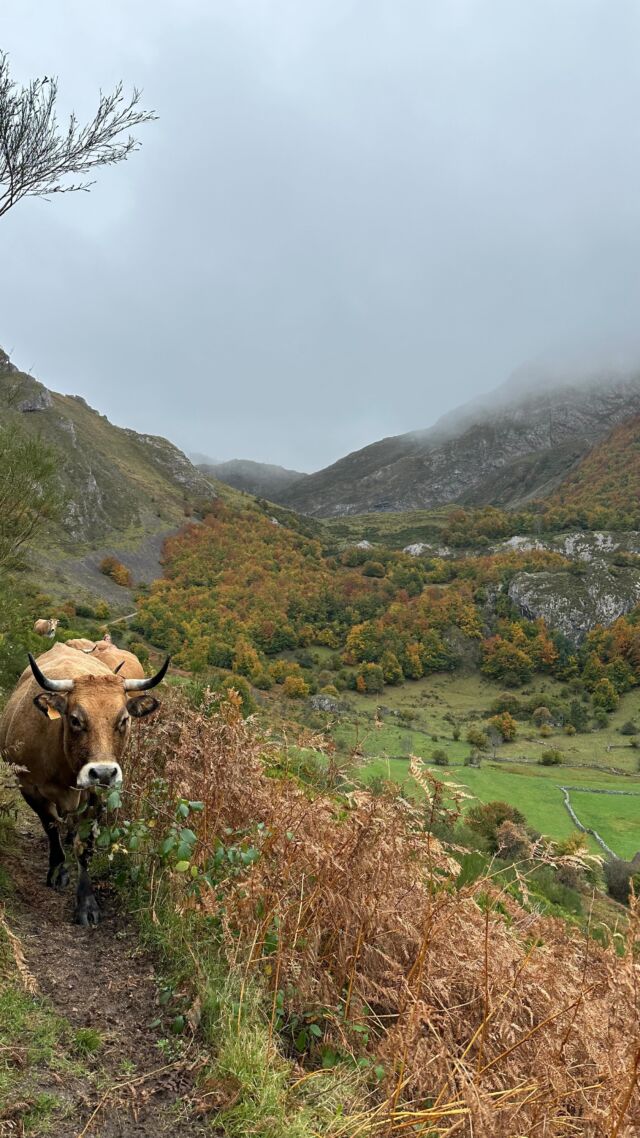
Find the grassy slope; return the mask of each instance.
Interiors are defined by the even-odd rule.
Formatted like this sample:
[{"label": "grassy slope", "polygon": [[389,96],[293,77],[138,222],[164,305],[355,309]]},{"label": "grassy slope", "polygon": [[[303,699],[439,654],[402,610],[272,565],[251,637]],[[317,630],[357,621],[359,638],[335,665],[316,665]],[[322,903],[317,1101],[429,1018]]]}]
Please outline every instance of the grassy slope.
[{"label": "grassy slope", "polygon": [[640,416],[636,416],[618,427],[601,443],[592,449],[570,474],[549,500],[549,505],[582,507],[592,509],[597,507],[629,509],[636,512],[640,495]]},{"label": "grassy slope", "polygon": [[322,519],[322,524],[328,540],[328,544],[340,547],[363,540],[386,545],[394,549],[418,542],[439,542],[450,509],[445,507],[431,510],[415,510],[399,513],[394,512],[365,514],[329,519]]}]

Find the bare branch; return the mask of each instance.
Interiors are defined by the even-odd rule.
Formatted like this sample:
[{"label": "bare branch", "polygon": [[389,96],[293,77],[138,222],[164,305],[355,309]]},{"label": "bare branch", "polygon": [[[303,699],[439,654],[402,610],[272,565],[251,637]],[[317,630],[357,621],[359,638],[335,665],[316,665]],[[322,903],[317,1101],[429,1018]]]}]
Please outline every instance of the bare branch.
[{"label": "bare branch", "polygon": [[85,175],[99,167],[116,164],[127,159],[141,145],[132,133],[139,125],[156,120],[156,114],[140,108],[142,93],[136,87],[127,99],[121,82],[108,95],[100,92],[98,107],[93,119],[82,127],[72,112],[66,128],[60,128],[56,115],[58,79],[46,77],[31,81],[28,86],[19,88],[10,78],[7,54],[0,52],[0,217],[25,196],[48,198],[55,194],[89,190],[94,183],[89,178],[67,181],[74,176]]}]

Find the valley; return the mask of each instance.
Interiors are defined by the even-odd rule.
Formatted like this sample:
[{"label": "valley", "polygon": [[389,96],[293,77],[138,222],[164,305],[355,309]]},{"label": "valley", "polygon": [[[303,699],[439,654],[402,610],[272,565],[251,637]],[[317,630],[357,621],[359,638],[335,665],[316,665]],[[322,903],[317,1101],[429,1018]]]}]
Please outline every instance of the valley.
[{"label": "valley", "polygon": [[[4,360],[4,429],[52,453],[61,506],[2,574],[0,602],[0,700],[5,700],[24,666],[25,651],[43,651],[32,625],[37,615],[57,617],[57,641],[110,637],[153,672],[167,653],[174,657],[159,716],[137,729],[124,789],[100,831],[98,865],[110,923],[135,920],[130,945],[146,974],[140,1060],[130,1058],[124,1078],[111,1066],[105,1092],[95,1077],[95,1060],[74,1054],[79,1031],[110,1056],[118,1035],[99,1013],[86,1030],[56,992],[64,971],[34,951],[20,874],[0,885],[11,932],[4,951],[16,1008],[25,966],[50,996],[39,1028],[62,1042],[61,1063],[40,1048],[37,1085],[14,1073],[5,1081],[11,1102],[28,1101],[35,1136],[79,1111],[90,1132],[108,1094],[125,1134],[129,1107],[123,1087],[148,1084],[139,1132],[182,1119],[193,1134],[219,1132],[227,1138],[374,1134],[379,1103],[399,1122],[408,1117],[444,1135],[461,1111],[472,1127],[476,1108],[451,1097],[430,1108],[419,1049],[407,1048],[412,1029],[402,993],[407,982],[418,1000],[439,998],[455,974],[462,991],[445,995],[445,1031],[476,1047],[457,1009],[478,1004],[474,1030],[484,1031],[501,1069],[501,1094],[533,1064],[525,1054],[506,1065],[477,983],[480,958],[485,983],[509,992],[504,1014],[526,1040],[523,995],[508,987],[514,959],[524,969],[538,940],[552,956],[534,955],[537,978],[523,981],[527,1002],[555,983],[560,1007],[571,974],[570,1008],[583,1006],[582,954],[585,943],[608,999],[623,989],[622,971],[633,941],[640,807],[640,536],[634,415],[562,467],[557,450],[550,494],[507,507],[490,473],[484,502],[445,501],[422,508],[313,516],[281,504],[315,476],[300,476],[278,503],[247,489],[263,472],[241,463],[228,486],[165,441],[117,428],[76,399],[51,393]],[[555,1058],[561,1038],[540,1006],[535,1069],[565,1078]],[[430,955],[437,982],[419,972],[402,981],[405,946]],[[461,1060],[452,1041],[437,1054],[440,1086],[451,1084]],[[601,1037],[568,1029],[574,1055],[600,1055]],[[505,1101],[495,1135],[509,1135],[527,1107]],[[73,1108],[51,1089],[62,1070],[74,1073]],[[400,1091],[393,1055],[405,1046],[412,1092]],[[445,965],[453,925],[470,958]],[[562,1117],[541,1074],[536,1082],[547,1117]],[[9,867],[16,838],[9,826],[0,836]],[[615,1087],[627,1058],[616,1051],[609,1086]],[[18,806],[21,840],[34,840]],[[60,910],[56,896],[46,910],[50,927]],[[17,808],[7,787],[0,814]],[[169,1089],[155,1071],[178,1073]],[[156,989],[162,1012],[151,1018]]]}]

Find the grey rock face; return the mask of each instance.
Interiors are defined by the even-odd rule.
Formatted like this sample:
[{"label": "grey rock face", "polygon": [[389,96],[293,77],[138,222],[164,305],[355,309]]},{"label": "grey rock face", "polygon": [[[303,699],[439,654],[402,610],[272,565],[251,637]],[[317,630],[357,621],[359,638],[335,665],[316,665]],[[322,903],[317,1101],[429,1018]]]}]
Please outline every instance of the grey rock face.
[{"label": "grey rock face", "polygon": [[333,697],[328,695],[319,694],[311,697],[308,701],[310,707],[314,710],[330,713],[338,713],[342,712],[346,709],[346,705],[342,702]]},{"label": "grey rock face", "polygon": [[186,455],[170,442],[162,437],[137,433],[127,428],[126,434],[145,445],[153,454],[154,461],[172,480],[185,488],[188,492],[199,494],[205,497],[212,497],[212,492],[210,483],[198,469],[192,465]]},{"label": "grey rock face", "polygon": [[19,411],[26,413],[30,413],[44,411],[53,406],[53,400],[49,391],[43,387],[34,397],[20,401],[17,406]]},{"label": "grey rock face", "polygon": [[586,633],[598,625],[608,626],[621,616],[629,612],[640,603],[640,570],[614,567],[599,561],[592,563],[582,576],[567,572],[519,573],[511,581],[508,590],[509,597],[523,615],[529,619],[543,617],[550,628],[559,630],[576,645],[584,639]]}]

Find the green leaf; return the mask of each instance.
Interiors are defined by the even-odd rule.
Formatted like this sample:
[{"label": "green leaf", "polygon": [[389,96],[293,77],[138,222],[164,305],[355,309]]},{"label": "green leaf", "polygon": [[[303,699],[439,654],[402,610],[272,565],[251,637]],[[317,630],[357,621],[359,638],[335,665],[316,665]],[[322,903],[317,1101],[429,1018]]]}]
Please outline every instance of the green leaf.
[{"label": "green leaf", "polygon": [[305,1028],[302,1028],[298,1034],[295,1039],[295,1046],[297,1051],[301,1053],[306,1049],[307,1043],[307,1032]]},{"label": "green leaf", "polygon": [[184,873],[188,871],[190,867],[190,863],[189,860],[185,859],[178,861],[175,867],[176,872],[180,873]]},{"label": "green leaf", "polygon": [[323,1032],[319,1025],[315,1023],[312,1023],[307,1026],[309,1031],[314,1037],[319,1038],[323,1036]]},{"label": "green leaf", "polygon": [[188,816],[190,811],[189,806],[186,802],[181,802],[178,806],[177,813],[181,818],[186,819]]},{"label": "green leaf", "polygon": [[106,801],[106,805],[108,809],[118,809],[122,804],[121,795],[118,789],[114,789],[109,794]]}]

